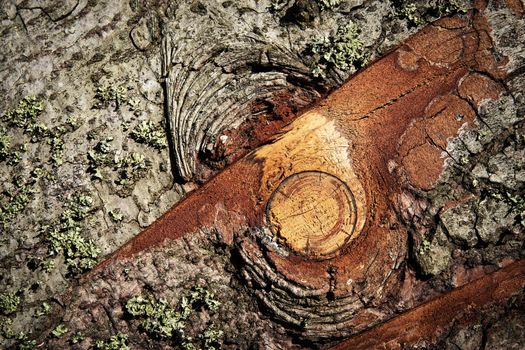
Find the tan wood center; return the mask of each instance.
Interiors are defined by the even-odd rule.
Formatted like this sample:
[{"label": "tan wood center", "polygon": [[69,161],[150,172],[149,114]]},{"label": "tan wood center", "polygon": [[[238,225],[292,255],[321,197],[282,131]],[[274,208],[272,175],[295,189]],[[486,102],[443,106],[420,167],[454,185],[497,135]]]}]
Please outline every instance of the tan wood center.
[{"label": "tan wood center", "polygon": [[301,255],[316,259],[333,257],[343,247],[348,243],[355,229],[356,217],[356,210],[354,197],[348,186],[335,176],[319,171],[305,171],[287,177],[272,194],[267,206],[267,218],[272,232],[289,248]]}]

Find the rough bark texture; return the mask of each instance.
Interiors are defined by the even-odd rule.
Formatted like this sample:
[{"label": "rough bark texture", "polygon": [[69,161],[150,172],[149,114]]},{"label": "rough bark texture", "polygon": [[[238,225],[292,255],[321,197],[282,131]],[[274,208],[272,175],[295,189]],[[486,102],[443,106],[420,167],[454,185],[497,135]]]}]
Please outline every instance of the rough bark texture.
[{"label": "rough bark texture", "polygon": [[[121,332],[128,334],[130,348],[217,347],[236,349],[261,348],[326,348],[352,335],[339,348],[448,348],[494,349],[523,347],[524,174],[525,59],[523,1],[466,2],[471,11],[426,26],[401,11],[403,2],[345,1],[329,10],[319,1],[282,2],[252,1],[109,1],[5,1],[1,8],[1,108],[4,115],[24,96],[35,95],[46,103],[38,119],[50,128],[70,124],[69,117],[78,117],[78,123],[53,136],[34,137],[33,132],[4,124],[13,144],[27,144],[18,164],[1,161],[2,191],[21,196],[21,182],[31,183],[29,199],[1,229],[1,293],[15,292],[22,300],[14,313],[3,311],[0,328],[26,333],[19,340],[2,330],[0,341],[4,347],[38,344],[45,348],[93,348],[96,341]],[[94,240],[104,254],[117,252],[78,282],[71,273],[67,253],[48,256],[49,236],[67,216],[64,202],[79,190],[95,199],[86,218],[79,222],[83,237]],[[137,294],[163,298],[176,310],[195,286],[207,289],[220,304],[217,311],[195,305],[181,332],[169,339],[152,337],[124,305]],[[351,20],[357,23],[365,52],[372,63],[326,99],[328,92],[342,84],[359,66],[344,71],[328,64],[324,79],[311,74],[318,58],[307,49],[317,36],[331,34]],[[285,200],[292,194],[313,202],[308,186],[319,193],[319,212],[289,221],[304,204]],[[450,2],[426,1],[416,5],[419,20],[435,20],[438,6]],[[161,134],[153,144],[147,136],[137,137],[134,130],[148,120],[158,125]],[[134,152],[145,156],[144,165],[123,162]],[[224,333],[208,344],[205,332],[217,328]],[[137,237],[188,191],[198,188]],[[31,180],[36,167],[54,176]],[[60,323],[69,328],[63,336],[51,335]],[[48,273],[39,262],[53,260],[57,266]],[[101,97],[108,89],[121,87],[119,96]],[[6,194],[0,202],[4,214],[13,196]],[[73,342],[75,333],[82,332],[85,339]],[[334,195],[321,192],[332,186]],[[51,309],[41,313],[45,301]]]}]

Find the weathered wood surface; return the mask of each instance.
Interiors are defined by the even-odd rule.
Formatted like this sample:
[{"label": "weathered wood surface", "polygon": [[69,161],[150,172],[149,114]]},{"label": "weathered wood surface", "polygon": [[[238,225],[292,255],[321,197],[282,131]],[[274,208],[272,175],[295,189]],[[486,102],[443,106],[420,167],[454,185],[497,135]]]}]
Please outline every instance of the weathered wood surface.
[{"label": "weathered wood surface", "polygon": [[[242,262],[241,273],[259,300],[275,318],[291,327],[299,327],[307,338],[320,339],[353,335],[392,318],[401,310],[403,288],[401,274],[408,273],[403,265],[408,253],[408,226],[402,214],[405,188],[431,190],[444,168],[447,143],[463,129],[475,128],[476,111],[483,100],[498,98],[504,89],[506,59],[494,55],[487,22],[479,8],[466,17],[445,18],[424,28],[397,49],[354,76],[339,89],[296,119],[269,143],[255,150],[223,171],[183,200],[147,229],[113,254],[96,269],[100,270],[115,260],[131,258],[143,250],[206,228],[218,229],[225,243],[235,248]],[[430,319],[441,327],[454,318],[450,303],[463,307],[471,301],[477,306],[507,298],[525,285],[525,268],[521,261],[470,284],[434,300],[372,331],[340,345],[367,348],[380,347],[381,342],[395,341],[400,322],[425,323],[425,327],[398,336],[400,340],[433,335],[434,328],[428,328]],[[415,210],[416,202],[410,202],[405,210]],[[374,344],[362,341],[377,336]],[[475,294],[484,289],[495,292]],[[505,284],[504,290],[498,287],[499,282]],[[386,331],[384,338],[376,335]]]},{"label": "weathered wood surface", "polygon": [[[201,181],[209,175],[200,162],[205,154],[214,159],[212,155],[222,144],[219,136],[224,132],[237,128],[244,122],[255,117],[263,119],[267,113],[268,104],[279,104],[283,107],[290,99],[296,108],[301,108],[318,99],[320,95],[309,75],[309,69],[292,49],[279,40],[272,39],[253,32],[251,28],[219,4],[215,4],[210,10],[222,23],[218,24],[214,21],[202,23],[191,35],[182,39],[176,25],[165,25],[161,47],[162,61],[162,76],[165,81],[166,105],[170,143],[174,157],[173,161],[179,177],[187,181],[196,179]],[[276,114],[286,121],[289,117],[290,111],[275,109]],[[282,125],[279,121],[273,121],[268,124]],[[196,46],[195,43],[210,43]],[[234,158],[239,155],[229,155]]]},{"label": "weathered wood surface", "polygon": [[473,282],[432,300],[372,329],[330,348],[334,350],[351,349],[357,350],[362,349],[383,349],[398,348],[403,344],[410,344],[424,339],[431,343],[441,334],[445,332],[449,325],[453,322],[468,324],[478,311],[488,304],[500,301],[511,297],[516,290],[522,288],[525,265],[525,261],[521,260],[498,271],[483,277]]}]

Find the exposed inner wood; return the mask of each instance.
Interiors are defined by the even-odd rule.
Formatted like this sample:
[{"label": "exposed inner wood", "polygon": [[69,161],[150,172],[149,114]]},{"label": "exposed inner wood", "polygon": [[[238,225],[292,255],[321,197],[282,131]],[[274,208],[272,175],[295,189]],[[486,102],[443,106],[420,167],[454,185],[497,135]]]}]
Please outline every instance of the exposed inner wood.
[{"label": "exposed inner wood", "polygon": [[267,209],[267,217],[271,231],[295,252],[310,258],[325,257],[330,257],[349,242],[355,229],[356,215],[356,204],[353,194],[346,184],[333,175],[318,171],[305,171],[287,177],[274,192],[268,202]]}]

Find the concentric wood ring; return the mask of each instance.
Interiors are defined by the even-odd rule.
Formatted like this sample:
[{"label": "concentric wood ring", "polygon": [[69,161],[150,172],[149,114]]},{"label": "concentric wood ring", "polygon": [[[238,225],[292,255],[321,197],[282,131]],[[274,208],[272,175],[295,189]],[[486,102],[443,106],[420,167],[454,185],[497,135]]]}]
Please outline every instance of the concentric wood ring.
[{"label": "concentric wood ring", "polygon": [[292,251],[300,255],[315,259],[332,257],[343,247],[348,243],[355,229],[357,215],[355,199],[349,187],[337,177],[321,171],[304,171],[292,175],[283,180],[270,197],[266,209],[267,220],[273,234]]}]

